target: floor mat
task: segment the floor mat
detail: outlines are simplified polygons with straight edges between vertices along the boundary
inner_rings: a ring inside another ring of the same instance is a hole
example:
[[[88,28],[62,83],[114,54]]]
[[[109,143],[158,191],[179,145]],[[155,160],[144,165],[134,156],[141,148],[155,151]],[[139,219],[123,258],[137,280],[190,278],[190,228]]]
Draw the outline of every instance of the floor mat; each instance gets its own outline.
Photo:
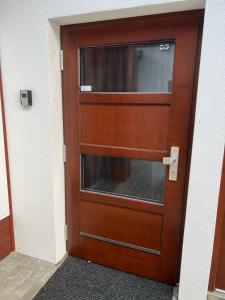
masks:
[[[118,300],[140,300],[144,299],[157,300],[172,300],[173,286],[153,281],[148,279],[123,272],[99,265],[93,263],[89,263],[83,260],[73,257],[68,257],[64,263],[56,272],[34,298],[36,300],[46,299],[51,300],[77,299],[82,300],[105,300],[109,299]]]

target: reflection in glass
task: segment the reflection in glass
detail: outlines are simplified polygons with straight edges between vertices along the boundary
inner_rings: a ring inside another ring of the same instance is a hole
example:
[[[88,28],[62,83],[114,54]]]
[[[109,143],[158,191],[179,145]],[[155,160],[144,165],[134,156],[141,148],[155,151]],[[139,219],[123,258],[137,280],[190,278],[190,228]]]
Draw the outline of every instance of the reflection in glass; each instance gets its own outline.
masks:
[[[157,161],[152,161],[133,159],[110,157],[99,156],[82,154],[82,189],[98,192],[108,193],[111,194],[136,198],[162,203],[164,202],[165,177],[166,171],[165,165]]]
[[[175,44],[171,41],[167,42],[155,42],[142,44],[126,45],[92,47],[80,48],[81,66],[81,85],[92,86],[92,92],[147,92],[154,93],[171,92],[173,71],[174,53]]]

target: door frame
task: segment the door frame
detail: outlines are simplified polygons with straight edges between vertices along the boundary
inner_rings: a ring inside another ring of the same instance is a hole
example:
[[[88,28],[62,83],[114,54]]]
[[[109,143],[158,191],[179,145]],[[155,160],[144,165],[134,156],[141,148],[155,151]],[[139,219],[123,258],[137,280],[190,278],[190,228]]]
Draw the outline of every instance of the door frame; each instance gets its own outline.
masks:
[[[200,10],[198,11],[202,13],[200,20],[199,33],[198,40],[196,57],[196,61],[194,75],[193,93],[192,98],[192,103],[190,120],[190,124],[188,142],[187,156],[186,173],[184,187],[184,204],[182,216],[182,220],[181,237],[180,251],[178,267],[178,273],[180,276],[180,271],[182,255],[183,239],[185,222],[186,214],[186,210],[188,191],[191,162],[192,150],[193,143],[194,129],[195,118],[196,106],[197,99],[198,83],[199,70],[200,64],[201,52],[202,40],[203,26],[204,14],[204,10]]]
[[[208,289],[213,292],[215,290],[216,286],[216,282],[217,274],[219,263],[221,245],[222,241],[222,237],[224,228],[223,228],[225,217],[225,152],[224,150],[224,155],[222,171],[221,178],[220,189],[218,207],[217,212],[217,216],[215,232],[213,251],[213,253],[211,265],[211,269]]]
[[[152,20],[163,20],[168,18],[171,19],[179,17],[192,16],[197,16],[199,20],[199,27],[197,47],[194,76],[194,80],[192,92],[192,98],[190,120],[189,128],[187,154],[186,167],[185,184],[184,182],[183,204],[182,223],[180,237],[180,249],[178,258],[177,269],[177,280],[179,280],[182,244],[185,217],[186,207],[186,201],[187,197],[189,176],[191,155],[193,134],[195,111],[196,101],[197,87],[197,83],[199,67],[200,58],[201,42],[203,22],[204,10],[196,10],[194,11],[190,11],[171,13],[157,15],[153,15],[141,17],[133,17],[132,19],[140,19],[149,18]],[[70,223],[71,217],[70,212],[72,208],[74,208],[70,201],[72,188],[71,184],[71,180],[67,164],[65,164],[65,189],[66,211],[66,224]],[[64,81],[65,80],[63,70],[62,73],[62,88],[63,110],[63,121],[64,137],[64,141],[66,145],[69,138],[69,133],[66,134],[66,129],[68,126],[66,118],[69,110],[68,105],[65,100],[66,98],[65,90]],[[94,25],[101,22],[102,24],[112,22],[126,22],[126,20],[130,20],[131,18],[125,18],[123,19],[102,21],[90,23],[87,23],[87,26]],[[61,27],[61,48],[63,43],[62,34],[64,29],[68,29],[75,25],[68,25]],[[76,112],[75,118],[78,118],[78,112]],[[71,135],[70,138],[75,139]],[[64,61],[66,58],[64,54]]]
[[[9,161],[8,151],[7,136],[6,128],[5,113],[4,101],[3,88],[2,78],[1,65],[0,67],[0,98],[1,104],[0,102],[2,114],[0,116],[3,128],[3,136],[4,140],[5,156],[6,171],[7,179],[8,196],[9,212],[9,216],[1,220],[0,221],[0,228],[3,234],[2,233],[2,238],[5,242],[5,240],[9,241],[10,239],[10,250],[3,247],[2,251],[0,248],[0,260],[6,256],[11,252],[15,250],[14,226],[13,219],[12,201],[11,190],[10,178]],[[0,239],[0,243],[1,245],[1,241]]]

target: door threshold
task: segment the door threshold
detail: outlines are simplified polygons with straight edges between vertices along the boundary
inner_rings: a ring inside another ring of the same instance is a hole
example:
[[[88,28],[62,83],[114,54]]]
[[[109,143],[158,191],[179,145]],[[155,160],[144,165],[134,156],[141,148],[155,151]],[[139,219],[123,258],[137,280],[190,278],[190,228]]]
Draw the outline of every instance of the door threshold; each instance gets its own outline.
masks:
[[[225,292],[223,292],[216,290],[218,291],[210,292],[208,294],[207,300],[224,300],[225,298]]]
[[[207,300],[225,300],[225,291],[220,290],[216,290],[213,292],[208,292],[208,295]],[[172,300],[178,300],[179,287],[178,283],[174,288],[173,291],[173,295]]]

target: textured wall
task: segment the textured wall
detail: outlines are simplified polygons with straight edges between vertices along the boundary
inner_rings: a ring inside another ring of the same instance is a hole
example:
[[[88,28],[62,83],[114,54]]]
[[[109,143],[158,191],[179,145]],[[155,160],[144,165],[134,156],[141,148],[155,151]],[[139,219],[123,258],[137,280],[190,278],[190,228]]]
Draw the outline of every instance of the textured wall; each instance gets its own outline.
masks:
[[[179,300],[205,300],[207,290],[215,226],[215,222],[220,181],[225,139],[225,38],[225,1],[221,0],[217,1],[211,0],[206,1],[206,10],[201,57],[198,92],[192,157],[185,227],[180,284]]]
[[[59,63],[58,59],[59,41],[59,27],[53,23],[49,24],[48,19],[59,24],[64,24],[165,12],[203,7],[203,1],[135,0],[98,1],[44,0],[37,1],[19,0],[0,1],[0,42],[8,137],[16,243],[17,250],[27,254],[54,262],[59,260],[65,253],[65,243],[63,234],[64,216],[64,190],[62,148],[63,139],[62,128],[62,116]],[[180,287],[180,300],[205,300],[206,296],[214,230],[224,143],[225,124],[224,55],[225,43],[224,0],[208,0],[205,24],[195,127],[193,152],[184,240]],[[29,111],[21,109],[18,96],[19,89],[33,89],[34,105]]]

